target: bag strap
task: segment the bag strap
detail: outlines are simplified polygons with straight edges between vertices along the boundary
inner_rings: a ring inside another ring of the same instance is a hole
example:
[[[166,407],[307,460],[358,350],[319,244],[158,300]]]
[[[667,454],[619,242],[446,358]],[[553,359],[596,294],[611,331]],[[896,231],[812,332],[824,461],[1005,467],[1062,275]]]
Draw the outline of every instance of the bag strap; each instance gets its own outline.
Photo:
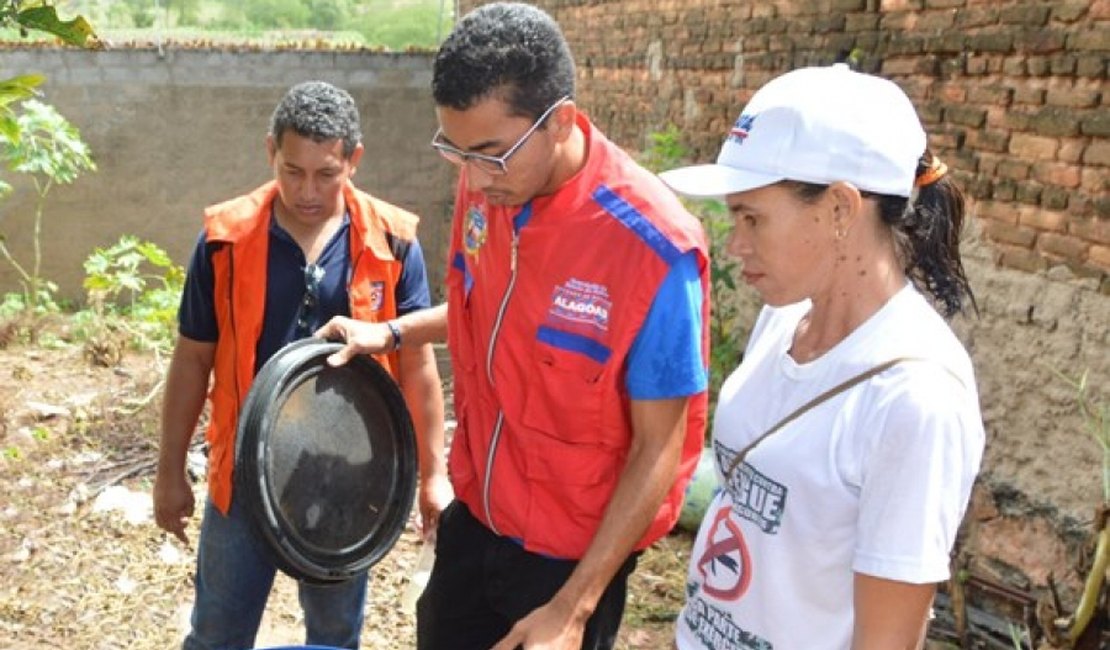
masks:
[[[744,448],[740,452],[733,460],[725,474],[727,480],[731,480],[732,474],[749,452],[764,440],[816,406],[866,380],[902,362],[914,359],[913,357],[899,357],[884,362],[850,378],[823,392],[790,413]]]

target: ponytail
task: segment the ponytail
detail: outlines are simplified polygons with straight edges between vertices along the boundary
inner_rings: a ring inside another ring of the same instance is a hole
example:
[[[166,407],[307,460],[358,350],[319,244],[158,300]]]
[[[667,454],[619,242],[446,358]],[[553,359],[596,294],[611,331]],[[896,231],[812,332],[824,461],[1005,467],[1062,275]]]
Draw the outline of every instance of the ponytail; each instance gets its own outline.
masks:
[[[931,295],[939,310],[947,319],[964,310],[969,303],[978,315],[978,307],[964,271],[959,252],[959,241],[965,217],[964,195],[948,174],[946,166],[927,149],[918,162],[914,193],[909,197],[860,191],[862,197],[876,200],[881,220],[891,228],[897,253],[905,274],[918,289]],[[829,185],[787,180],[780,182],[805,202],[815,201]]]
[[[978,307],[964,271],[959,252],[959,241],[965,217],[965,206],[963,194],[948,174],[945,166],[927,149],[919,161],[916,174],[918,180],[914,195],[909,198],[886,195],[878,195],[880,217],[893,231],[898,252],[907,276],[918,288],[931,294],[944,316],[950,317],[962,311],[969,303],[978,315]]]

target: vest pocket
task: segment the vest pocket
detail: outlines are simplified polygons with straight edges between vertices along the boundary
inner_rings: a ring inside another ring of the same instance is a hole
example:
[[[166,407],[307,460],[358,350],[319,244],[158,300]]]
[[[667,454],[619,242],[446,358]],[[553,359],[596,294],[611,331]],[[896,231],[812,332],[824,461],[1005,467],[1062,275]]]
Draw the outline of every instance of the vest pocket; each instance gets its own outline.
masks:
[[[540,440],[538,445],[529,446],[525,459],[528,482],[528,506],[524,537],[536,546],[540,552],[568,559],[579,559],[595,535],[623,465],[623,457],[615,450],[593,446],[560,444]]]
[[[602,378],[605,366],[592,358],[578,352],[556,348],[538,341],[534,347],[532,375],[524,379],[525,396],[521,418],[523,424],[559,441],[576,444],[604,445],[603,434],[601,430]]]

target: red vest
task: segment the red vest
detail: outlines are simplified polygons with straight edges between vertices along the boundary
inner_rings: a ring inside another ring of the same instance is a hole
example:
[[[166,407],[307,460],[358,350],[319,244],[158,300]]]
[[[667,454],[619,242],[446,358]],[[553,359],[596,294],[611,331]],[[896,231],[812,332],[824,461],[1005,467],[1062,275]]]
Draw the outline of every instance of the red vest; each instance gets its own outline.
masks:
[[[579,124],[589,139],[588,165],[553,195],[535,198],[525,209],[490,206],[480,193],[468,193],[464,176],[456,202],[448,280],[449,343],[454,369],[457,427],[448,464],[456,494],[495,533],[521,540],[528,550],[563,558],[581,558],[593,538],[625,464],[631,440],[630,401],[625,385],[626,359],[659,288],[678,255],[697,249],[704,293],[708,285],[707,247],[700,224],[655,177],[639,167],[580,116]],[[638,547],[642,549],[666,533],[677,521],[685,486],[697,463],[705,431],[707,393],[691,397],[680,474]],[[703,310],[703,361],[708,364],[708,295]]]
[[[267,286],[266,275],[272,204],[277,195],[277,184],[271,181],[249,194],[208,208],[205,212],[206,241],[227,243],[212,253],[214,280],[214,304],[219,332],[215,354],[212,386],[210,391],[211,417],[206,436],[209,447],[209,495],[219,510],[227,514],[231,501],[236,433],[239,409],[249,390],[254,377],[256,345],[262,329]],[[363,320],[382,321],[397,317],[394,290],[401,276],[401,262],[393,257],[384,233],[389,232],[406,239],[415,238],[416,216],[366,194],[347,184],[344,190],[344,198],[350,217],[351,280],[348,289],[352,317]],[[395,354],[374,357],[396,378],[397,362]],[[381,296],[373,295],[372,286],[376,282],[385,287]]]

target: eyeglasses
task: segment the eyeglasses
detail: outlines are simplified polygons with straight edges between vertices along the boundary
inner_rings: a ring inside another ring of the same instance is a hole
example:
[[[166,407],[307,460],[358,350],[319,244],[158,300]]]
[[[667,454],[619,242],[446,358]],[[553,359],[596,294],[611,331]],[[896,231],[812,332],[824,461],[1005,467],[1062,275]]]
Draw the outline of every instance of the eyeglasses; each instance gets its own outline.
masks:
[[[512,147],[500,156],[492,156],[484,154],[463,151],[447,143],[442,140],[442,129],[437,129],[431,144],[443,157],[455,165],[462,166],[469,162],[485,173],[493,175],[504,175],[508,173],[507,162],[525,143],[529,138],[545,121],[554,110],[570,99],[570,96],[564,96],[558,100],[547,109],[540,116]]]
[[[312,313],[315,309],[319,299],[320,285],[325,275],[325,268],[314,264],[307,264],[304,269],[305,294],[297,315],[296,326],[299,336],[308,336],[311,332],[313,323],[312,318]]]

